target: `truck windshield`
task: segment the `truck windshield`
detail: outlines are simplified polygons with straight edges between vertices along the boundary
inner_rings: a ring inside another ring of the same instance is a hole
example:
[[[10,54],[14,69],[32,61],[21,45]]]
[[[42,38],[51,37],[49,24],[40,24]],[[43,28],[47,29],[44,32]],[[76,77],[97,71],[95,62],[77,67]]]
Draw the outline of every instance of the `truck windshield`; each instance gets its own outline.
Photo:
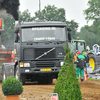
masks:
[[[34,27],[30,28],[22,28],[22,42],[23,42],[34,41],[32,42],[36,41],[38,42],[39,41],[66,41],[66,32],[65,27]]]

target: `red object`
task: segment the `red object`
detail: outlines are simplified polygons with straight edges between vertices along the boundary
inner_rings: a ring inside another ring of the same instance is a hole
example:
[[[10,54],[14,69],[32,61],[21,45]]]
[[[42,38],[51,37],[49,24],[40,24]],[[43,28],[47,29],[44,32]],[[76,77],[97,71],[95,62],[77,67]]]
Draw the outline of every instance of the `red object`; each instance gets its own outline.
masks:
[[[58,96],[52,96],[51,100],[58,100]]]
[[[84,80],[87,80],[88,79],[88,75],[86,71],[84,71]]]
[[[0,50],[0,58],[3,58],[1,59],[0,60],[0,62],[10,62],[11,60],[12,51]]]
[[[12,50],[11,61],[11,62],[15,62],[14,50],[13,52]]]
[[[15,59],[14,52],[15,51],[12,51],[12,54],[11,58],[14,59]]]
[[[81,54],[81,52],[77,52],[77,54]]]
[[[15,60],[14,51],[0,51],[0,58],[3,58],[1,59],[0,60],[0,62],[15,62]]]
[[[0,30],[2,30],[2,19],[0,19]]]

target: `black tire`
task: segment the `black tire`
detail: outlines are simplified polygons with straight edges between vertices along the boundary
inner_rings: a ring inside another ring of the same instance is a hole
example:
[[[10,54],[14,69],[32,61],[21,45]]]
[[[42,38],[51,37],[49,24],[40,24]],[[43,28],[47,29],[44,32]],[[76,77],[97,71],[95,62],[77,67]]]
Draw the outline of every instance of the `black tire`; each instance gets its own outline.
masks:
[[[53,80],[52,78],[48,79],[42,79],[37,82],[40,84],[52,84]]]
[[[2,81],[3,81],[7,78],[4,66],[2,66]]]
[[[18,65],[16,65],[14,71],[14,75],[16,79],[19,79],[22,83],[24,85],[26,81],[26,79],[25,75],[20,74],[19,72]]]
[[[14,75],[16,79],[19,79],[19,74],[18,65],[16,65],[14,69]]]
[[[23,85],[25,85],[26,79],[25,75],[22,75],[21,73],[20,77],[20,81],[21,81]]]
[[[93,67],[93,70],[97,69],[96,60],[95,55],[91,54],[87,55],[89,56],[90,67]]]
[[[47,84],[52,84],[53,80],[52,77],[51,79],[47,79]]]

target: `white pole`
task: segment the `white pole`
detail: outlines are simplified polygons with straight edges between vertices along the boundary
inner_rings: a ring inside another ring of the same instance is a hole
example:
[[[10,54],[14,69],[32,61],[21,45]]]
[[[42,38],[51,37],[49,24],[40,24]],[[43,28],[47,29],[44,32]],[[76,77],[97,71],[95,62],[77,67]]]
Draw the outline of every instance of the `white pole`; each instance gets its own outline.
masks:
[[[40,0],[39,1],[39,18],[41,21],[41,4]]]

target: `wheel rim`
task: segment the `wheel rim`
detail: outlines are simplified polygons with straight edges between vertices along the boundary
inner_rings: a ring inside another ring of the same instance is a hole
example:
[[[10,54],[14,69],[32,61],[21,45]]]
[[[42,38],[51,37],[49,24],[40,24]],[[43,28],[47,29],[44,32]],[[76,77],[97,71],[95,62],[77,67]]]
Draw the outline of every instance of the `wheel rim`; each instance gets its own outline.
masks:
[[[89,62],[90,64],[90,68],[91,66],[93,71],[95,67],[95,63],[93,58],[90,58]]]

